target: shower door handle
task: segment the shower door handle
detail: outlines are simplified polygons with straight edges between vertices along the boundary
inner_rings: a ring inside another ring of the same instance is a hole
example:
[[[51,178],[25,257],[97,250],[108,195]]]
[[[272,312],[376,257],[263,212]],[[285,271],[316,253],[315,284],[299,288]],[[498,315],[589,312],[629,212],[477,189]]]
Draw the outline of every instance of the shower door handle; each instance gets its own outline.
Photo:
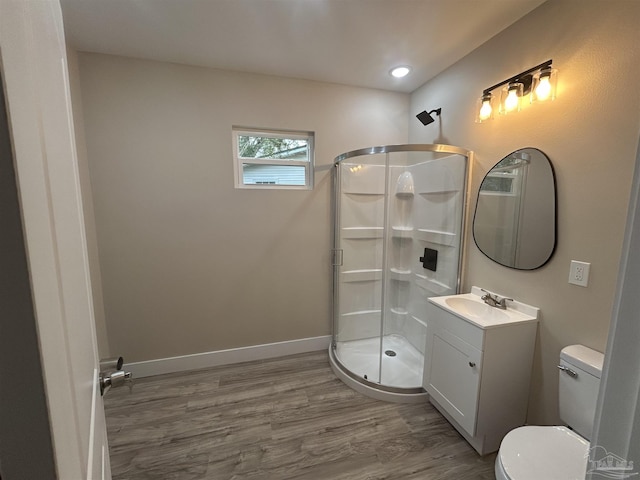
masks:
[[[332,266],[342,266],[343,264],[343,250],[341,249],[333,249],[332,252]]]

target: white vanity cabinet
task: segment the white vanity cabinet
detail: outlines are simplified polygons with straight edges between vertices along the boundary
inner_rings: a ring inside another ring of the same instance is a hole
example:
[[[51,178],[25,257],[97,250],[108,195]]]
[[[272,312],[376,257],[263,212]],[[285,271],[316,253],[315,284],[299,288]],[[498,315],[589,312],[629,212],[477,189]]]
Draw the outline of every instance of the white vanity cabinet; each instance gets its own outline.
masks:
[[[537,324],[537,308],[534,317],[525,315],[505,315],[497,321],[489,321],[483,318],[468,319],[451,309],[438,297],[430,300],[423,385],[429,395],[431,403],[443,414],[481,455],[497,451],[504,435],[514,428],[525,425]]]

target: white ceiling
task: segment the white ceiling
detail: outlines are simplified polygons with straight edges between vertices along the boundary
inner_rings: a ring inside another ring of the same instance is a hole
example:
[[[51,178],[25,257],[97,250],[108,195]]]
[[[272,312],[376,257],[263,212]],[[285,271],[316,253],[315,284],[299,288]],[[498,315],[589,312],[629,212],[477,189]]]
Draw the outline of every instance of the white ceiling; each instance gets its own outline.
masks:
[[[545,1],[541,0],[61,0],[66,33],[71,45],[79,50],[240,71],[275,75],[406,92],[411,92]],[[389,75],[389,69],[400,64],[412,65],[414,71],[404,79],[395,79]]]

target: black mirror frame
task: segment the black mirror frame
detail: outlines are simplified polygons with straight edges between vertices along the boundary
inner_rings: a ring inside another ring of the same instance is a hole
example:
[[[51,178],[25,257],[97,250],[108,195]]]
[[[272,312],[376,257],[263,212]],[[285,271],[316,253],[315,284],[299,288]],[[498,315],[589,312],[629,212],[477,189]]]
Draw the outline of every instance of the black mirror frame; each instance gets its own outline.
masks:
[[[547,154],[538,148],[532,147],[521,147],[501,158],[494,166],[489,169],[478,186],[478,191],[476,195],[476,204],[475,204],[473,220],[471,225],[472,235],[476,246],[483,255],[492,261],[507,268],[524,271],[531,271],[539,269],[546,265],[553,257],[555,253],[558,241],[558,207],[557,184],[557,179],[553,164]],[[551,175],[553,183],[554,205],[554,236],[552,249],[547,259],[538,266],[530,268],[520,268],[515,266],[507,265],[494,259],[485,253],[478,244],[475,233],[475,224],[479,200],[480,190],[485,179],[488,173],[500,163],[503,159],[507,158],[515,153],[525,149],[531,149],[541,153],[547,160],[551,171]]]

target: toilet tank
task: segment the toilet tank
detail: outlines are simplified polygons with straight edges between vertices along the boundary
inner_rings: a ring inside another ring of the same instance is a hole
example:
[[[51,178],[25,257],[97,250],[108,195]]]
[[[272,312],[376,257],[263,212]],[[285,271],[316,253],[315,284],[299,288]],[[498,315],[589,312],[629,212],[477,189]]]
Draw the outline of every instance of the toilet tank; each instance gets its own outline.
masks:
[[[560,357],[559,388],[559,410],[562,421],[583,437],[590,440],[592,432],[604,356],[603,354],[582,345],[571,345],[562,349]]]

